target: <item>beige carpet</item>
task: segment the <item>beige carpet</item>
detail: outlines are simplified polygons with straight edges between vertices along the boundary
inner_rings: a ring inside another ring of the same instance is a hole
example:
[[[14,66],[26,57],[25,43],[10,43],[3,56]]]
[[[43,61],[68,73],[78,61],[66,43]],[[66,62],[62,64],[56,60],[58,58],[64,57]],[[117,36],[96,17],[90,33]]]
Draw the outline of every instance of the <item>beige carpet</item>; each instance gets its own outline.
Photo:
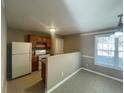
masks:
[[[64,83],[62,85],[52,92],[53,93],[123,93],[123,83],[121,83],[117,81],[104,77],[98,75],[82,70],[79,72],[67,81]]]

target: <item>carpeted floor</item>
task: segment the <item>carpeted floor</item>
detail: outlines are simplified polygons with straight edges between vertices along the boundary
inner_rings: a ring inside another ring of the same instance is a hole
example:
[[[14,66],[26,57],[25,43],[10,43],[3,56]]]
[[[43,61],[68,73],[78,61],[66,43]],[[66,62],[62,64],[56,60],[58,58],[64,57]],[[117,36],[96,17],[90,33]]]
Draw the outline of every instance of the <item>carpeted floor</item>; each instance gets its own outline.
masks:
[[[123,93],[123,84],[120,82],[104,77],[98,75],[82,70],[79,72],[71,78],[56,89],[51,93]]]

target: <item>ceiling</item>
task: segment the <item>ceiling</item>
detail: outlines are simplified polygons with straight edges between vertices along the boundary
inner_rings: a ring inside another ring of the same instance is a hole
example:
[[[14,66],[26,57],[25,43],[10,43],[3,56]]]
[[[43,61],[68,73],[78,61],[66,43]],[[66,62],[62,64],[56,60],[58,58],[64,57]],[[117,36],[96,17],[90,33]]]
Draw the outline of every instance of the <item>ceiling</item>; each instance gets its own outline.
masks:
[[[65,35],[79,33],[87,32],[92,31],[109,28],[116,27],[118,23],[118,20],[117,15],[122,13],[123,11],[123,0],[6,0],[5,7],[6,5],[6,14],[8,27],[12,28],[21,29],[27,31],[36,31],[49,33],[48,28],[52,26],[56,27],[57,30],[56,33],[61,35]]]

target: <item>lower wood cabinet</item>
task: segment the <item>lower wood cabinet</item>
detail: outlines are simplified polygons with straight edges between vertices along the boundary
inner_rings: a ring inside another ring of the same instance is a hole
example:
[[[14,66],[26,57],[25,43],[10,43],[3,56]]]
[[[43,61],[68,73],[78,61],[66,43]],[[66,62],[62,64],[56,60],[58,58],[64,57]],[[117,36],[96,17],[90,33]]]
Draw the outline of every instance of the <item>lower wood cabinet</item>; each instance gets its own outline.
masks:
[[[38,59],[38,57],[34,55],[32,55],[32,71],[37,71],[39,66]]]
[[[47,60],[45,59],[43,59],[42,66],[41,75],[43,82],[45,85],[46,87],[46,64]]]

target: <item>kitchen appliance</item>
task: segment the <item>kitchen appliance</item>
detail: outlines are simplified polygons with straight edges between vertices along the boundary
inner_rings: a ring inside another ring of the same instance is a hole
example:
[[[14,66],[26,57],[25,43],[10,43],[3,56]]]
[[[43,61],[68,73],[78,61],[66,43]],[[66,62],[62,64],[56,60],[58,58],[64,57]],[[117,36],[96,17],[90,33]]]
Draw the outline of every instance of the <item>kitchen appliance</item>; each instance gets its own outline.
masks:
[[[11,52],[9,52],[11,56],[12,57],[8,59],[12,59],[8,61],[9,66],[6,68],[8,68],[7,72],[8,70],[9,78],[13,79],[24,75],[30,73],[31,73],[31,68],[32,54],[32,45],[31,43],[17,42],[12,42],[11,47],[11,48],[9,47]]]
[[[45,49],[36,49],[35,51],[35,55],[39,56],[38,57],[39,65],[38,69],[41,70],[41,66],[42,68],[41,64],[42,66],[42,60],[43,58],[47,58],[49,55],[48,53],[47,55],[47,50]]]
[[[39,59],[39,70],[41,70],[42,66],[41,67],[43,60],[43,59],[47,59],[50,55],[51,54],[42,54],[37,57],[39,57],[38,61]]]
[[[42,55],[46,54],[46,49],[37,49],[39,50],[35,50],[35,54],[37,55],[41,55],[44,54]]]
[[[38,49],[45,49],[46,47],[46,43],[38,42],[37,41],[36,46],[35,48]]]

